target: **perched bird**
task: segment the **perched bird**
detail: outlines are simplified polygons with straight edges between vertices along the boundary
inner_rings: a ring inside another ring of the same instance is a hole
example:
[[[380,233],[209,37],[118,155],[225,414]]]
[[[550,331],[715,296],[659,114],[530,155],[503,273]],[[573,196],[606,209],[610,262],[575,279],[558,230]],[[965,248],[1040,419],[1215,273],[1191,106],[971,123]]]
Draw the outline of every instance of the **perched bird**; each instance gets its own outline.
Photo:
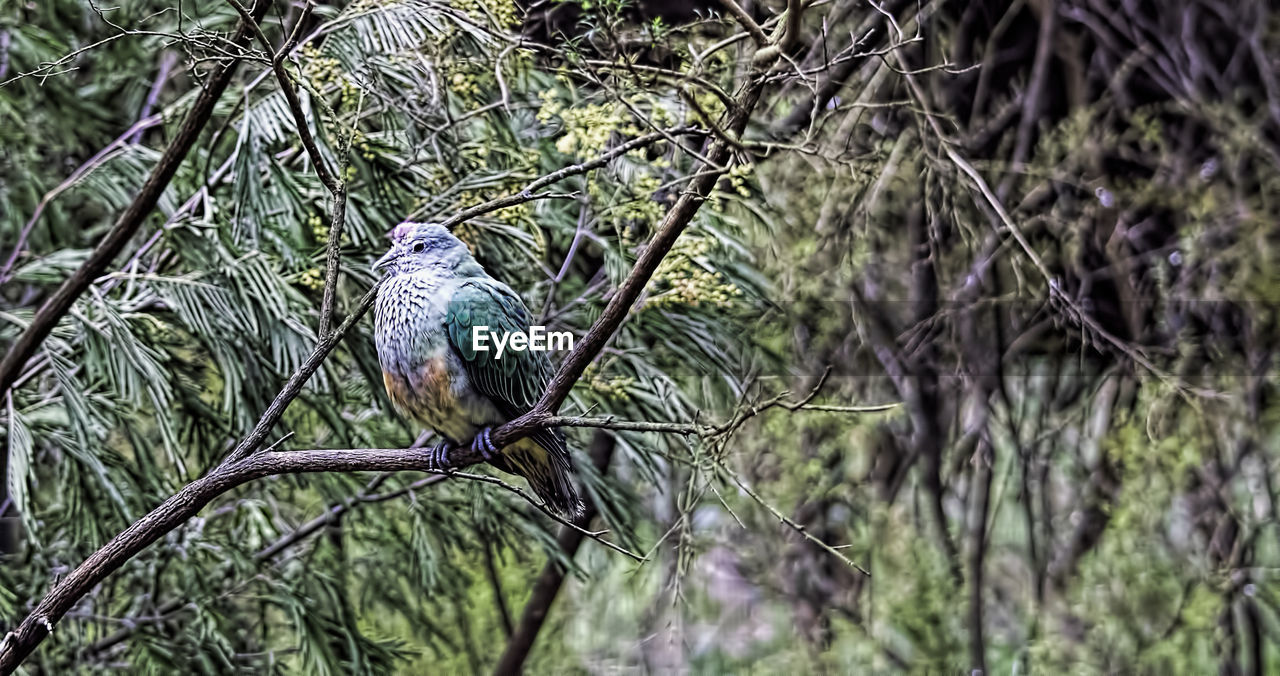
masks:
[[[570,459],[563,434],[557,429],[542,429],[498,451],[490,440],[491,429],[531,410],[545,390],[554,369],[544,351],[477,351],[473,336],[474,327],[485,326],[491,332],[530,332],[530,313],[513,289],[485,273],[464,243],[440,225],[405,223],[396,228],[392,249],[374,264],[374,270],[385,270],[386,277],[378,293],[375,308],[375,339],[387,394],[400,413],[427,425],[454,445],[470,442],[492,466],[524,477],[539,497],[561,514],[572,517],[581,513],[582,503],[572,481]]]

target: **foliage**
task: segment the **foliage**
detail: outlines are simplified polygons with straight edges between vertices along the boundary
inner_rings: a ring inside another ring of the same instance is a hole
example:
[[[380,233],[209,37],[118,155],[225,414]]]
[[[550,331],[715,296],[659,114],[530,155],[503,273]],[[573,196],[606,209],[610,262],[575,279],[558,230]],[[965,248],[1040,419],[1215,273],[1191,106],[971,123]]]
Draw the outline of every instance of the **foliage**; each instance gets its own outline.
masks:
[[[1198,672],[1277,668],[1276,544],[1274,360],[1280,117],[1274,66],[1278,29],[1262,2],[1127,3],[1104,11],[1093,1],[888,3],[808,3],[798,44],[769,72],[761,111],[735,145],[735,161],[652,278],[624,325],[576,386],[562,414],[727,426],[697,435],[614,431],[619,447],[607,472],[593,473],[584,452],[595,431],[570,430],[579,471],[611,540],[646,557],[641,565],[589,541],[575,558],[558,549],[554,522],[501,486],[461,479],[330,474],[267,478],[235,490],[135,558],[80,603],[27,664],[34,671],[459,673],[489,671],[506,641],[503,607],[517,622],[533,581],[549,560],[571,571],[526,668],[533,674],[643,668],[649,672]],[[54,0],[0,7],[0,251],[0,339],[9,344],[58,284],[81,264],[140,188],[215,65],[239,54],[242,69],[140,234],[55,328],[0,411],[6,453],[0,523],[15,523],[13,542],[0,541],[0,626],[19,622],[55,578],[226,456],[315,346],[332,207],[260,43],[243,50],[225,40],[238,18],[230,4],[123,0],[114,7]],[[336,304],[344,315],[376,280],[369,267],[401,220],[441,221],[652,130],[692,124],[717,132],[757,48],[720,3],[359,0],[348,3],[275,3],[262,27],[274,46],[298,36],[285,60],[322,156],[349,190]],[[517,289],[547,328],[581,335],[595,322],[699,164],[700,137],[671,137],[454,229],[491,273]],[[429,441],[391,410],[366,321],[328,359],[273,432],[283,448],[400,448]],[[784,2],[745,3],[768,35],[783,24]],[[841,407],[883,402],[902,405],[870,414]]]

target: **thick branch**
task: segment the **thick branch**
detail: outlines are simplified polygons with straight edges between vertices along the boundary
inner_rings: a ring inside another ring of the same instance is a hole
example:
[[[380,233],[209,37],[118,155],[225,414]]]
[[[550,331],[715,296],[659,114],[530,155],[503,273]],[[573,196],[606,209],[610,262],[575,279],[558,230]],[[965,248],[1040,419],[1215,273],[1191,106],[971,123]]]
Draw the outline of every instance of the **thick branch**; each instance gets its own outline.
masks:
[[[621,324],[660,263],[706,199],[724,171],[703,165],[663,220],[653,238],[640,255],[631,272],[611,298],[600,317],[565,359],[535,409],[495,432],[492,440],[499,445],[508,444],[516,438],[500,434],[507,426],[517,430],[527,429],[538,420],[555,413],[586,368]],[[760,79],[754,79],[746,84],[738,99],[739,105],[731,109],[729,121],[725,128],[736,137],[742,133],[752,112],[759,100],[763,84]],[[731,153],[730,141],[716,139],[707,154],[707,159],[717,167],[727,166]]]
[[[792,48],[798,39],[803,13],[803,0],[788,0],[785,23],[775,30],[776,41],[758,50],[753,57],[753,62],[762,66],[768,66]],[[778,31],[782,32],[778,36]]]
[[[266,452],[223,465],[206,476],[192,482],[95,552],[54,587],[19,626],[5,637],[0,647],[0,673],[10,674],[51,631],[55,623],[98,583],[148,546],[195,515],[214,498],[250,481],[271,475],[326,472],[374,471],[438,471],[459,469],[482,461],[481,454],[469,447],[450,449],[444,466],[433,466],[431,451],[420,449],[360,449]]]
[[[969,641],[970,669],[973,673],[987,673],[986,647],[984,627],[985,571],[985,559],[988,547],[987,526],[991,511],[994,450],[986,440],[980,440],[974,480],[973,511],[969,557]]]
[[[22,368],[78,298],[106,269],[137,231],[151,212],[210,118],[217,102],[232,79],[239,63],[238,59],[230,59],[213,74],[195,101],[187,117],[133,201],[85,262],[38,310],[30,323],[0,361],[0,395],[7,393],[17,378]],[[253,23],[242,20],[232,38],[232,42],[239,45],[247,43]],[[271,3],[263,0],[252,11],[251,17],[260,21]]]

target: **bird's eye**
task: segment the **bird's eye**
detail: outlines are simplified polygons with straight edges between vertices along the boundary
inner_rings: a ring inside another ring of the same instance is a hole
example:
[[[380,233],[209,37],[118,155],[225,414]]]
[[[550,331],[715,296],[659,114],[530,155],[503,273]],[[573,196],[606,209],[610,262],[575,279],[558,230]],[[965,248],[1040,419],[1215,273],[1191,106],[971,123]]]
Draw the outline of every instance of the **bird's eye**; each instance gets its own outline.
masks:
[[[415,253],[422,253],[425,249],[425,244],[422,242],[415,242],[412,247],[412,251]]]

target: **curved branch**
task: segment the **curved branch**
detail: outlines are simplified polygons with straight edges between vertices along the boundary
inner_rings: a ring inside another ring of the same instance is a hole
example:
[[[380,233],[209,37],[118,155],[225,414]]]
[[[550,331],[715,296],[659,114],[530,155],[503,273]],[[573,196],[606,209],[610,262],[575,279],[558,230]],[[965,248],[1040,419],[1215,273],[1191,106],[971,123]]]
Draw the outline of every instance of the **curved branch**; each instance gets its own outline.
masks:
[[[721,4],[743,27],[746,31],[758,45],[763,46],[769,43],[768,37],[764,32],[762,28],[746,10],[734,0],[721,0]]]
[[[758,66],[768,66],[792,48],[798,39],[801,25],[804,4],[802,0],[788,0],[784,24],[775,30],[776,40],[758,50],[753,57],[753,62]],[[776,31],[781,31],[780,36]]]
[[[481,453],[469,447],[449,448],[443,465],[433,465],[431,449],[360,449],[266,452],[223,464],[207,475],[188,484],[166,501],[113,538],[54,586],[22,623],[0,642],[0,673],[10,674],[52,630],[53,626],[92,588],[144,549],[194,516],[215,498],[250,481],[272,475],[329,472],[374,471],[445,471],[464,468],[482,461]]]
[[[314,165],[314,169],[321,182],[331,194],[336,196],[341,187],[341,183],[328,168],[311,132],[296,89],[290,76],[284,69],[284,60],[290,50],[290,45],[286,43],[279,50],[275,50],[269,39],[263,32],[258,22],[238,0],[227,0],[241,17],[271,57],[271,66],[295,122],[299,137]],[[304,3],[303,14],[296,25],[302,25],[311,9],[311,3]]]

